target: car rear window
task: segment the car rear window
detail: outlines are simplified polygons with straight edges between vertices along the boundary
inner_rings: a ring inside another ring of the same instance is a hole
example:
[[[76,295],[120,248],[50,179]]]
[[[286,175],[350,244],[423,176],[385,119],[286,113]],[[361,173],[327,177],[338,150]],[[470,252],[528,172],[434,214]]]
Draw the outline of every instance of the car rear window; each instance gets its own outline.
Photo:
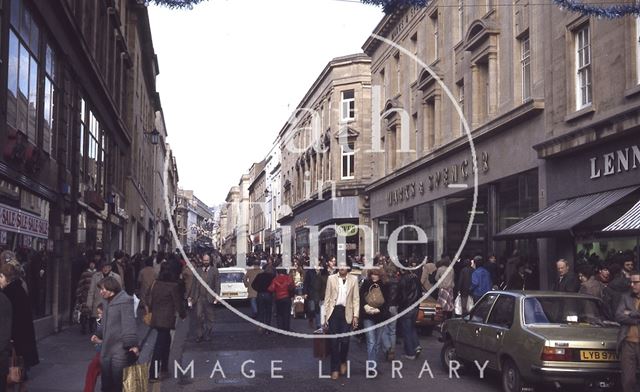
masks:
[[[242,283],[244,278],[244,274],[240,272],[235,272],[237,273],[221,273],[220,275],[220,279],[221,283]]]
[[[584,323],[598,325],[609,325],[611,322],[604,311],[602,302],[591,298],[567,297],[535,297],[531,298],[526,298],[524,302],[524,315],[526,324],[559,324]]]

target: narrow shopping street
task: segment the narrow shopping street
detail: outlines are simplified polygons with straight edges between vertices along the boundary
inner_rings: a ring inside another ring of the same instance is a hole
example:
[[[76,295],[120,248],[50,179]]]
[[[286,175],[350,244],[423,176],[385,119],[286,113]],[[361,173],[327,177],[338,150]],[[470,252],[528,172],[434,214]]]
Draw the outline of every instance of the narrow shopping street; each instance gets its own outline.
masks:
[[[420,358],[412,361],[399,359],[402,363],[401,378],[396,374],[396,379],[391,376],[391,363],[385,362],[380,364],[380,377],[367,380],[365,370],[366,346],[355,337],[351,339],[350,357],[351,363],[351,378],[335,380],[320,378],[318,359],[313,358],[312,340],[287,337],[277,334],[260,336],[256,331],[256,327],[221,307],[216,307],[214,334],[211,342],[195,343],[192,335],[187,340],[182,364],[194,363],[194,378],[184,385],[171,379],[152,385],[154,391],[261,391],[265,392],[296,391],[314,392],[355,391],[369,392],[401,388],[405,390],[437,390],[487,392],[501,390],[495,375],[479,380],[477,374],[461,374],[461,379],[449,379],[448,374],[442,370],[439,357],[441,345],[437,340],[437,335],[430,337],[421,336],[420,342],[424,349]],[[82,389],[86,368],[94,352],[88,336],[80,336],[77,326],[41,340],[39,346],[43,362],[31,372],[30,392],[59,392],[78,391]],[[294,331],[304,333],[310,332],[306,319],[292,321]],[[248,376],[255,370],[255,378],[248,378],[242,375],[242,362],[255,361],[246,365],[245,372]],[[176,339],[184,332],[189,321],[185,320],[176,331]],[[271,376],[271,361],[283,361],[273,365],[283,370],[276,370],[274,376],[281,375],[280,379]],[[427,370],[419,377],[426,360],[433,374],[432,379]],[[217,360],[226,378],[218,371],[210,378],[215,366]],[[323,375],[328,376],[328,363],[325,359]],[[239,308],[246,314],[249,310],[249,306],[243,305]],[[403,351],[399,343],[398,352]],[[174,345],[172,353],[177,351]]]

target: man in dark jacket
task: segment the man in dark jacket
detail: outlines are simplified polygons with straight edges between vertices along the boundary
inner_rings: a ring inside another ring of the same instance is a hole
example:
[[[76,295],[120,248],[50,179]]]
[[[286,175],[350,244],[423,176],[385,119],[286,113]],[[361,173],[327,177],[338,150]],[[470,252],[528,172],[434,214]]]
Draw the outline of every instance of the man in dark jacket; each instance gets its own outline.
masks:
[[[631,292],[624,294],[621,298],[615,314],[615,319],[621,326],[618,336],[617,345],[622,373],[622,387],[624,392],[631,392],[636,390],[636,373],[640,365],[640,310],[640,272],[630,272]]]
[[[403,357],[411,360],[415,359],[421,352],[415,323],[419,306],[414,306],[412,309],[399,319],[400,325],[400,329],[402,327],[404,348],[405,353]],[[421,285],[420,280],[413,270],[404,270],[399,282],[399,313],[412,306],[418,302],[422,295]]]
[[[258,310],[257,321],[270,326],[273,312],[273,294],[267,290],[275,276],[273,268],[270,264],[267,264],[263,272],[259,273],[252,282],[252,287],[257,293],[257,306]],[[258,330],[261,334],[264,331],[260,326]],[[268,334],[271,332],[267,330],[264,332]]]
[[[127,262],[125,253],[120,250],[114,251],[114,260],[112,263],[112,271],[113,271],[120,276],[123,286],[123,288],[130,296],[134,294],[136,287],[136,274],[134,269],[130,262]]]
[[[10,350],[11,329],[12,323],[12,309],[11,304],[7,297],[0,291],[0,372],[0,391],[5,391],[6,387],[6,380],[9,366]]]
[[[556,262],[558,277],[555,282],[553,286],[552,291],[564,292],[577,293],[580,287],[580,283],[577,277],[574,273],[570,271],[568,261],[561,259]]]

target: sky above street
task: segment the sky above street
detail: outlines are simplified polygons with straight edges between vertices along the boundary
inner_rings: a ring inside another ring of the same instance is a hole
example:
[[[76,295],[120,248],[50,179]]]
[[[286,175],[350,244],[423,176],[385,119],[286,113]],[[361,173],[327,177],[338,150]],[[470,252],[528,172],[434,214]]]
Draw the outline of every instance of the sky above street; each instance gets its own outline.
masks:
[[[362,51],[361,47],[384,15],[380,8],[348,0],[210,0],[196,6],[191,10],[175,10],[154,6],[149,7],[154,47],[158,56],[160,72],[157,81],[157,89],[160,94],[169,136],[168,140],[177,159],[180,188],[194,190],[197,197],[209,205],[223,203],[230,187],[238,184],[240,177],[252,164],[266,157],[278,133],[326,64],[333,58]]]

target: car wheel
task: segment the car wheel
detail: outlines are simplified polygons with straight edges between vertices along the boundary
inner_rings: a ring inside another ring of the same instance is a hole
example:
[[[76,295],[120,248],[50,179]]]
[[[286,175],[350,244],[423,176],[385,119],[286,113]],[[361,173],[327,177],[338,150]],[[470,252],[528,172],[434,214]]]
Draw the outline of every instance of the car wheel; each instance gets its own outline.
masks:
[[[524,386],[524,382],[516,365],[511,359],[506,359],[503,364],[502,369],[502,384],[504,392],[521,392]]]
[[[458,360],[457,357],[455,347],[451,340],[446,340],[443,345],[440,356],[442,366],[444,370],[449,371],[449,366],[450,362],[454,360]]]

